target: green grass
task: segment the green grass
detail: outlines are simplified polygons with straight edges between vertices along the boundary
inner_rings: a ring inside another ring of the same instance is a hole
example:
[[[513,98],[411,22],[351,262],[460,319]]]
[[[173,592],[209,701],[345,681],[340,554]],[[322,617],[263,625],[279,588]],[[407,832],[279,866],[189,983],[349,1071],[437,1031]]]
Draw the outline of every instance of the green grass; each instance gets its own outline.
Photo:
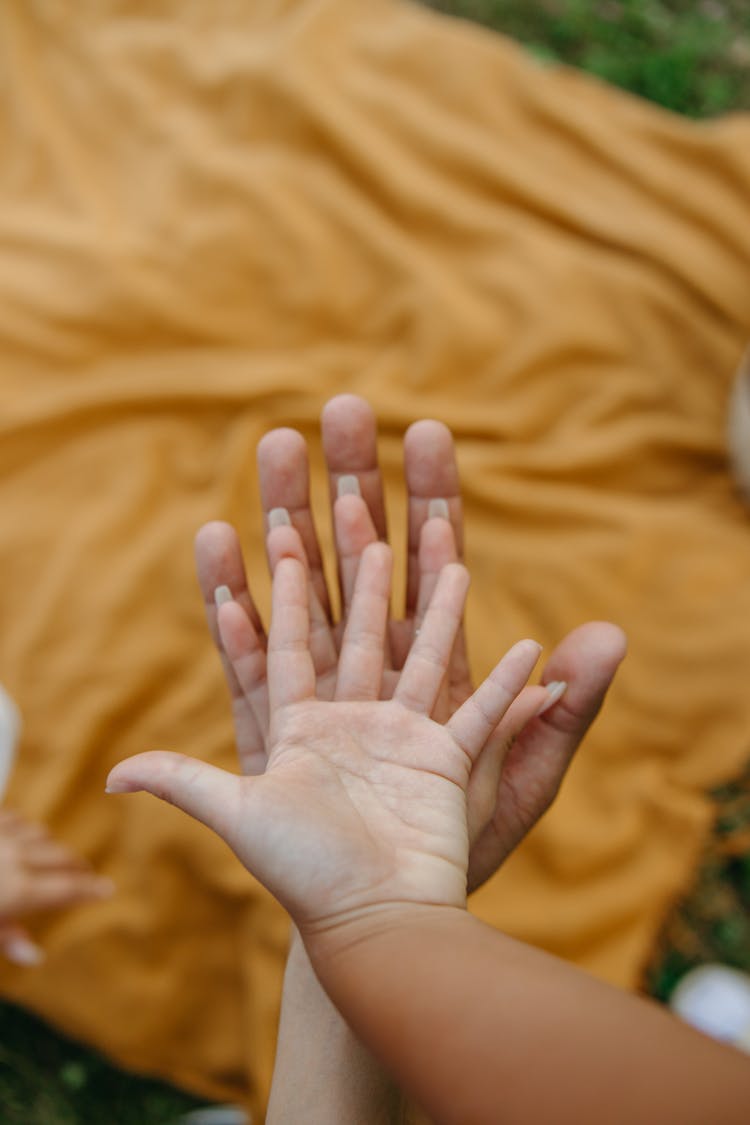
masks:
[[[699,117],[750,106],[750,0],[541,0],[435,0],[432,7],[480,22],[519,39],[541,58],[572,64],[678,112]],[[4,1125],[169,1125],[198,1101],[163,1084],[121,1073],[96,1053],[66,1040],[35,1018],[9,1005],[0,1005],[0,1122]],[[750,853],[725,844],[750,826],[750,777],[716,795],[722,810],[712,848],[700,873],[693,895],[670,918],[646,980],[653,995],[665,999],[686,969],[712,959],[750,970]]]
[[[703,860],[689,896],[673,910],[665,925],[644,980],[646,990],[657,999],[667,1000],[677,982],[689,969],[708,962],[718,962],[750,973],[750,765],[744,776],[716,791],[717,814],[714,832],[708,842]]]
[[[750,3],[746,0],[541,0],[525,3],[521,0],[427,0],[433,8],[478,22],[519,39],[540,57],[573,65],[679,113],[703,118],[741,107],[750,108]]]
[[[0,1004],[0,1122],[4,1125],[173,1125],[182,1113],[204,1103],[162,1083],[119,1072],[100,1055],[59,1035],[35,1017],[9,1004]]]

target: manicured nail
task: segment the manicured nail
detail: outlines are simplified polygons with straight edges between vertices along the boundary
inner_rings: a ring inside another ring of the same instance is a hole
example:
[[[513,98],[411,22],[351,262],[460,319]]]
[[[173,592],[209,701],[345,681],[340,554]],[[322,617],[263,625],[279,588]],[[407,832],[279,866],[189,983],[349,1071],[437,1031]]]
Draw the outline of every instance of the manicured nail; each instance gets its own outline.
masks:
[[[3,951],[8,960],[18,965],[30,967],[40,964],[45,958],[45,953],[40,947],[26,938],[11,938],[3,947]]]
[[[341,497],[349,494],[358,496],[362,495],[358,479],[355,475],[343,475],[338,478],[337,487],[337,496]]]
[[[541,705],[536,714],[539,716],[543,714],[555,704],[563,695],[568,687],[567,682],[561,681],[554,681],[545,685],[547,693],[547,698]]]
[[[116,794],[142,792],[140,786],[133,786],[124,780],[116,779],[114,780],[108,780],[105,787],[105,794]]]
[[[230,588],[226,585],[219,585],[214,592],[214,600],[217,608],[221,605],[233,600]]]
[[[280,526],[291,526],[291,521],[288,509],[281,507],[270,509],[268,516],[268,525],[269,531]]]
[[[429,501],[428,508],[428,519],[436,518],[449,519],[449,509],[447,501],[441,498],[434,498]]]

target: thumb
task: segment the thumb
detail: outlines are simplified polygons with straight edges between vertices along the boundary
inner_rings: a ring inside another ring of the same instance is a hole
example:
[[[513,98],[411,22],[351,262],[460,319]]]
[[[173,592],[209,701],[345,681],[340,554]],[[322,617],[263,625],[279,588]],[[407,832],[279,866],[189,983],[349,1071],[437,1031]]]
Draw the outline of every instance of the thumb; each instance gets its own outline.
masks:
[[[144,791],[172,804],[206,825],[226,840],[237,820],[238,805],[243,779],[235,775],[203,762],[177,753],[156,751],[140,754],[127,759],[115,766],[108,776],[105,792],[112,794]]]
[[[542,682],[565,681],[568,687],[559,703],[539,718],[535,719],[523,730],[507,756],[504,765],[519,792],[525,787],[535,793],[534,820],[538,818],[554,798],[575,752],[597,716],[613,678],[626,653],[626,637],[618,626],[605,622],[590,622],[573,630],[557,647],[543,671]]]
[[[626,653],[627,643],[625,635],[619,627],[607,622],[595,621],[579,626],[566,636],[553,653],[544,670],[542,678],[545,683],[552,680],[565,681],[568,685],[562,704],[545,714],[544,721],[548,728],[562,736],[567,735],[571,750],[574,750],[597,716],[616,672]]]

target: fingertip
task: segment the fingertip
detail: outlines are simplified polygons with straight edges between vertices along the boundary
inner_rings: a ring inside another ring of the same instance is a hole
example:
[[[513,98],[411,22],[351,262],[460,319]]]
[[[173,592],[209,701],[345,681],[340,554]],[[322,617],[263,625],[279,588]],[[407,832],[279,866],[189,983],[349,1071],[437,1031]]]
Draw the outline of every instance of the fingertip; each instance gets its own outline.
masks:
[[[114,793],[130,793],[143,791],[174,806],[220,833],[236,809],[236,802],[243,779],[202,761],[177,753],[165,751],[150,751],[125,760],[114,767],[107,780],[107,791]]]
[[[304,572],[304,567],[300,559],[295,554],[286,554],[278,559],[277,567],[278,577],[285,577],[290,576],[298,579]]]
[[[105,786],[105,794],[119,794],[140,792],[145,790],[150,791],[149,787],[144,783],[149,773],[153,773],[163,763],[163,759],[173,755],[158,751],[148,751],[125,759],[114,766],[108,775]]]
[[[325,403],[321,412],[321,424],[324,426],[345,419],[349,422],[355,415],[358,419],[375,421],[375,413],[368,401],[360,396],[350,393],[343,393],[334,396]]]
[[[453,437],[452,432],[446,424],[436,419],[420,419],[411,424],[407,429],[404,438],[404,446],[421,445],[428,447],[436,444],[442,448],[453,445]]]
[[[306,453],[307,447],[303,435],[298,431],[290,427],[277,427],[264,434],[258,443],[256,452],[258,461],[269,459],[276,460],[293,450],[297,450]]]
[[[435,571],[450,563],[458,561],[458,552],[455,534],[451,522],[442,518],[428,518],[421,526],[419,538],[418,556],[420,568]]]
[[[364,547],[362,554],[362,561],[366,558],[371,562],[377,562],[383,566],[391,567],[393,559],[393,552],[390,546],[386,543],[379,540],[375,540]]]
[[[527,669],[527,679],[535,667],[543,650],[542,644],[535,640],[530,638],[524,638],[511,646],[506,656],[517,662],[521,662]]]
[[[440,497],[454,502],[452,518],[456,523],[456,533],[460,538],[460,484],[453,436],[447,425],[434,419],[422,419],[412,424],[407,431],[404,440],[404,464],[407,486],[412,498],[422,501],[429,501]]]
[[[279,557],[273,569],[272,596],[272,605],[276,608],[288,601],[292,604],[308,605],[307,589],[308,585],[308,573],[305,564],[294,554],[285,554]],[[273,612],[270,626],[273,631]]]
[[[622,658],[626,655],[628,644],[627,635],[621,627],[613,622],[601,620],[595,620],[584,623],[573,630],[568,636],[579,638],[585,641],[587,648],[593,653],[595,651]]]
[[[627,654],[628,648],[628,638],[626,633],[618,624],[603,621],[595,623],[599,626],[602,638],[607,638],[607,642],[611,653],[618,658],[618,663],[622,661]]]
[[[373,409],[365,399],[352,394],[344,394],[336,396],[325,404],[321,414],[321,435],[329,472],[333,473],[340,472],[347,475],[355,471],[363,471],[373,468],[377,462],[377,421]]]
[[[237,533],[232,525],[222,521],[213,521],[200,528],[195,537],[194,546],[194,556],[198,582],[211,623],[210,611],[215,608],[215,590],[220,586],[228,586],[232,591],[234,597],[248,594],[242,553]]]
[[[606,621],[591,621],[578,626],[565,636],[550,656],[544,675],[544,679],[568,681],[576,686],[576,692],[583,688],[596,694],[608,686],[627,653],[628,644],[626,634],[620,626]]]
[[[263,511],[283,506],[292,512],[309,508],[309,474],[307,444],[302,434],[290,428],[278,428],[264,435],[257,448],[258,477]]]
[[[198,579],[205,597],[210,597],[211,587],[219,584],[218,579],[223,578],[229,573],[234,577],[237,571],[242,569],[241,554],[239,554],[239,540],[235,528],[229,523],[222,521],[212,521],[201,526],[196,533],[194,539],[194,556]]]
[[[490,675],[494,676],[497,671],[504,675],[508,669],[513,677],[520,677],[519,682],[526,682],[538,660],[539,656],[542,651],[542,644],[530,638],[525,638],[512,645],[502,657]]]
[[[307,574],[309,568],[309,564],[302,537],[294,526],[280,524],[269,531],[266,541],[266,546],[270,571],[273,576],[279,563],[283,558],[293,558],[300,562]]]
[[[217,520],[212,520],[200,526],[194,536],[194,546],[196,550],[202,549],[210,543],[213,543],[217,537],[222,537],[235,534],[235,529],[231,524],[225,521]]]
[[[367,503],[360,495],[353,493],[345,493],[336,497],[333,504],[333,514],[337,551],[341,554],[347,555],[360,554],[368,543],[378,538],[377,532]]]
[[[344,521],[348,524],[359,520],[363,512],[369,513],[367,505],[360,492],[352,490],[348,491],[344,490],[337,493],[333,503],[334,518],[338,521]]]
[[[446,564],[443,569],[443,573],[459,584],[463,585],[467,591],[471,583],[471,576],[467,567],[462,563],[458,561],[454,561]]]

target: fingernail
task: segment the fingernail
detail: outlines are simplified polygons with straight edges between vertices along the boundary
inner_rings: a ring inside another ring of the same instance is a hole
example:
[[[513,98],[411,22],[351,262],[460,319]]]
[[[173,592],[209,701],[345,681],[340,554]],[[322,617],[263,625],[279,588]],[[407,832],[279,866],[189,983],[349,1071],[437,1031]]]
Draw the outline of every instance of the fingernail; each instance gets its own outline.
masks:
[[[568,687],[567,682],[561,681],[554,681],[545,685],[548,697],[541,705],[536,714],[538,716],[542,715],[556,703],[563,695]]]
[[[214,592],[214,600],[217,608],[221,605],[233,600],[230,588],[226,585],[219,585]]]
[[[133,787],[126,780],[114,779],[116,780],[108,780],[104,789],[105,794],[115,794],[141,792],[140,786]]]
[[[358,496],[362,495],[358,479],[355,475],[343,475],[338,478],[337,487],[337,496],[341,497],[349,494]]]
[[[291,526],[291,520],[288,510],[282,507],[278,507],[270,510],[268,514],[268,525],[269,531],[280,526]]]
[[[45,958],[44,951],[34,943],[24,938],[10,939],[4,946],[3,951],[8,960],[18,965],[25,966],[34,966],[40,964]]]
[[[449,519],[449,509],[447,501],[441,498],[430,499],[428,506],[428,519],[436,518]]]

